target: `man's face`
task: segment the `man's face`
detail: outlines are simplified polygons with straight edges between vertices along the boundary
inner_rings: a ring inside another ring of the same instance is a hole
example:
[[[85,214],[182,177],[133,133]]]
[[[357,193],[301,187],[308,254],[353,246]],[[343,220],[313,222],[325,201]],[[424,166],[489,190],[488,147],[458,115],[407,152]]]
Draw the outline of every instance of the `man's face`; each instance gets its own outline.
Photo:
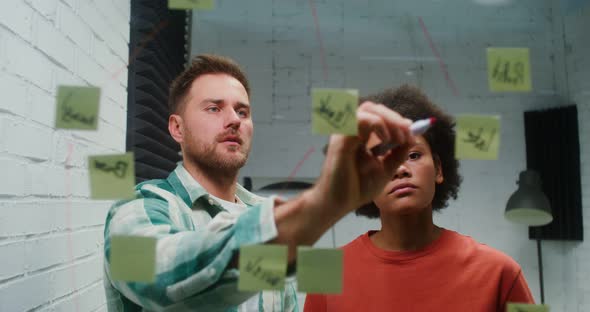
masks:
[[[253,129],[248,95],[243,85],[235,78],[226,74],[206,74],[197,78],[192,84],[181,112],[179,126],[181,131],[180,140],[175,138],[182,145],[185,161],[190,161],[208,172],[235,173],[246,163],[250,149]]]
[[[414,145],[409,150],[407,160],[395,170],[395,174],[391,181],[387,184],[381,194],[376,197],[374,202],[379,209],[382,217],[386,215],[405,215],[419,213],[424,211],[424,209],[431,209],[432,202],[435,192],[435,184],[443,182],[443,176],[439,166],[436,166],[429,144],[422,136],[418,136]]]

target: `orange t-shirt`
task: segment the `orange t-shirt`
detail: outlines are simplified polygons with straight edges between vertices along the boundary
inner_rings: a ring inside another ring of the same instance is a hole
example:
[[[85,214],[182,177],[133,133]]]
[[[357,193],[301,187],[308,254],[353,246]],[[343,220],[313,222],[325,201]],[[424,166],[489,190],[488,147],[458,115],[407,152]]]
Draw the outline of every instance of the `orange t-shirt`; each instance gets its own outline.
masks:
[[[375,246],[370,239],[371,232],[366,233],[343,247],[343,292],[339,295],[331,295],[307,294],[304,312],[333,311],[457,311],[506,311],[506,302],[534,303],[533,299],[520,267],[513,259],[499,251],[477,242],[471,238],[449,230],[443,230],[439,238],[422,250],[397,252],[384,250]]]

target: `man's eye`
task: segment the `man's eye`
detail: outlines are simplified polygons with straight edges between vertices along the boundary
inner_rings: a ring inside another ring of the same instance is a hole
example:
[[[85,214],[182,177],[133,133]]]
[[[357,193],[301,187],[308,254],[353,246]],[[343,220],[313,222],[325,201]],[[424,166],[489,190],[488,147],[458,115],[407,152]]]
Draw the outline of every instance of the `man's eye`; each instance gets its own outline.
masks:
[[[248,111],[244,110],[240,110],[239,112],[238,110],[238,113],[241,117],[246,118],[250,115],[249,114]]]
[[[421,154],[417,152],[413,152],[409,154],[409,159],[414,160],[419,159],[421,156]]]
[[[207,108],[207,111],[214,112],[218,112],[220,111],[218,107],[212,106],[214,107],[211,107]]]

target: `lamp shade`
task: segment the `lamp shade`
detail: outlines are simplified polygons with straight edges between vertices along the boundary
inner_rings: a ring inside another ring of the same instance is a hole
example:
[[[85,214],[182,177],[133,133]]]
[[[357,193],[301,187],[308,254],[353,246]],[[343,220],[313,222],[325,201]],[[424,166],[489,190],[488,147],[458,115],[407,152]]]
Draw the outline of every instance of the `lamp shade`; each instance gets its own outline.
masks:
[[[553,218],[549,201],[541,189],[541,179],[536,171],[527,170],[520,172],[518,184],[519,186],[516,192],[512,194],[507,203],[505,213],[505,218],[515,223],[524,224],[531,226],[538,226],[547,224],[551,222]]]

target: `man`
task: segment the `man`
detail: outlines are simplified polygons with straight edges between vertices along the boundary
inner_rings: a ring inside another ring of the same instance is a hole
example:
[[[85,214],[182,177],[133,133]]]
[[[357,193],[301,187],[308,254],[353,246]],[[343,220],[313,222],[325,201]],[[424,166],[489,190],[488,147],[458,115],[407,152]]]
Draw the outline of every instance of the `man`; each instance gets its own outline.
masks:
[[[369,231],[343,247],[343,293],[338,295],[327,295],[313,294],[306,297],[305,312],[350,311],[474,311],[506,312],[507,302],[533,303],[533,299],[520,266],[508,256],[467,236],[437,226],[433,221],[433,211],[445,208],[449,199],[457,197],[461,180],[458,168],[460,163],[454,158],[454,145],[455,139],[454,120],[435,105],[417,88],[405,85],[397,89],[389,89],[366,98],[380,103],[406,117],[416,120],[432,117],[436,118],[436,123],[422,135],[415,137],[415,143],[409,147],[405,161],[393,170],[393,177],[373,200],[357,210],[357,214],[380,219],[382,228],[378,231]]]
[[[244,74],[232,60],[214,55],[199,55],[191,64],[171,85],[169,103],[169,133],[180,144],[183,159],[167,179],[146,181],[137,185],[135,199],[115,204],[108,214],[105,226],[105,284],[109,311],[167,310],[172,311],[196,310],[201,311],[288,311],[297,310],[295,293],[292,288],[279,292],[249,293],[237,291],[239,248],[244,245],[269,243],[287,245],[289,263],[294,264],[297,245],[311,245],[338,220],[360,205],[370,201],[391,177],[391,172],[402,162],[407,146],[414,141],[409,132],[410,121],[383,106],[370,102],[362,104],[357,111],[359,136],[331,136],[326,159],[317,183],[295,199],[285,202],[275,198],[265,199],[250,193],[237,183],[238,171],[247,161],[253,132],[249,84]],[[156,279],[154,283],[116,281],[111,278],[109,268],[111,238],[115,235],[131,235],[157,237]],[[399,147],[383,156],[373,157],[364,146],[373,131],[383,140],[399,142]]]

